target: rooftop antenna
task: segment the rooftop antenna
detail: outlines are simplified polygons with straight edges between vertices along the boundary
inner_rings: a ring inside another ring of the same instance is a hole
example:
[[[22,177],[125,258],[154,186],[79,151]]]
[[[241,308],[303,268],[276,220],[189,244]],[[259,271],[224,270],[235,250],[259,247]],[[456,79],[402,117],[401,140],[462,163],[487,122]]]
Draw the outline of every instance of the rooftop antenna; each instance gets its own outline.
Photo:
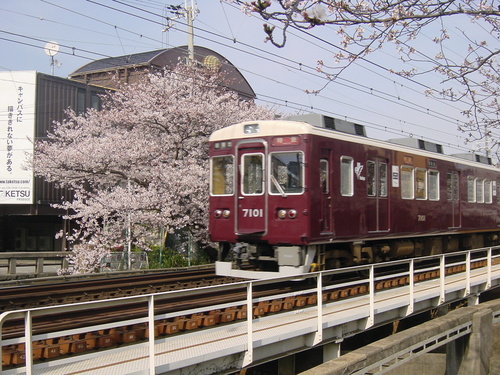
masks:
[[[54,59],[54,57],[59,51],[59,45],[57,42],[51,41],[45,44],[44,51],[46,55],[50,56],[51,60],[50,67],[51,65],[51,75],[54,75],[54,67],[56,64],[58,68],[62,65],[61,64],[58,60]]]

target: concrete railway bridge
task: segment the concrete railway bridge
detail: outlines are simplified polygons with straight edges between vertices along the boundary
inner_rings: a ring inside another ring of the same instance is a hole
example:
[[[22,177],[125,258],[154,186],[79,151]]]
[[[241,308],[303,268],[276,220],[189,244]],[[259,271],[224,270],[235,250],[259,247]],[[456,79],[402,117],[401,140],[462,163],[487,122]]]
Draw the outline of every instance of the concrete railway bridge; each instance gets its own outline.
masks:
[[[91,302],[7,312],[0,315],[0,329],[8,320],[25,318],[25,337],[2,340],[2,346],[25,343],[25,360],[22,367],[0,369],[1,374],[96,374],[110,375],[137,374],[231,374],[274,360],[282,364],[278,371],[283,374],[295,374],[292,356],[313,348],[322,351],[323,364],[307,370],[305,374],[370,374],[387,372],[423,354],[443,346],[447,348],[447,370],[451,373],[488,374],[487,358],[491,357],[492,325],[500,321],[500,299],[479,304],[478,295],[500,286],[500,254],[497,248],[469,250],[458,262],[451,254],[428,257],[435,262],[417,272],[415,261],[407,260],[377,265],[356,267],[365,277],[366,292],[339,299],[323,298],[341,288],[348,289],[360,281],[347,281],[339,285],[323,285],[324,276],[331,273],[336,279],[352,270],[339,270],[311,274],[312,281],[308,290],[297,292],[278,292],[272,296],[257,299],[253,289],[258,285],[286,281],[295,282],[297,277],[254,281]],[[243,286],[247,289],[246,297],[240,301],[213,305],[208,310],[221,311],[243,306],[254,314],[246,314],[246,318],[225,324],[214,324],[199,330],[187,331],[175,335],[155,336],[155,323],[171,320],[179,316],[193,316],[207,311],[206,306],[157,315],[153,314],[155,303],[180,295],[191,300],[215,288],[229,292]],[[117,327],[140,325],[146,326],[146,339],[108,349],[61,357],[48,361],[33,363],[33,342],[60,337],[71,337],[88,331],[101,332]],[[144,317],[74,329],[34,335],[32,331],[32,320],[40,316],[89,309],[99,306],[116,308],[140,302],[148,306],[148,312]],[[429,310],[445,306],[458,301],[467,301],[468,307],[462,307],[420,326],[403,331],[360,349],[341,356],[343,341],[368,330]],[[314,303],[265,315],[254,313],[255,305],[266,306],[277,300],[304,299],[305,295],[317,297]],[[387,288],[378,287],[396,278],[407,278],[407,283]],[[436,276],[431,278],[411,276],[417,273]],[[391,271],[380,275],[379,266]]]

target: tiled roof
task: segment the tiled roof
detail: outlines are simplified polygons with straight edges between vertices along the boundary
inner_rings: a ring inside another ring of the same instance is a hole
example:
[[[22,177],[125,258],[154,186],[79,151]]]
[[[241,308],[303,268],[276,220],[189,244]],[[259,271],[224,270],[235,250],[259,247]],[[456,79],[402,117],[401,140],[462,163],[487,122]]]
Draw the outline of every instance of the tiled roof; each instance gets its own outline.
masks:
[[[127,55],[96,60],[85,65],[70,74],[71,76],[98,71],[109,70],[115,69],[117,67],[137,66],[142,65],[148,65],[155,57],[168,50],[162,49],[158,50]]]

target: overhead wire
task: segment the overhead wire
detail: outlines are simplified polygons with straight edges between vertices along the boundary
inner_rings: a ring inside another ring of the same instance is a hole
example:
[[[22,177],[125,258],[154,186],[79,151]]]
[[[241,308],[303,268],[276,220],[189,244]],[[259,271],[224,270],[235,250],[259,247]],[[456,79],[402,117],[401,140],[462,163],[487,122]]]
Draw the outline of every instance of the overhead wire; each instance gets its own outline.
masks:
[[[122,1],[118,0],[111,0],[114,2],[122,4],[127,6],[131,6],[133,8],[137,10],[140,10],[150,14],[154,14],[153,13],[143,9],[127,4]],[[434,130],[435,132],[435,129],[427,128],[429,127],[423,127],[430,130]],[[93,3],[95,3],[95,1],[91,0],[86,0]],[[109,8],[114,9],[115,9],[119,11],[121,11],[121,10],[111,7]],[[428,114],[429,111],[426,107],[425,112],[427,112]],[[353,106],[351,102],[349,105]],[[125,12],[128,14],[131,14],[127,12]],[[443,133],[448,135],[448,134],[443,132]],[[408,106],[408,108],[412,108],[410,107]],[[206,30],[202,30],[205,31],[206,33]],[[262,94],[258,94],[261,95],[262,97]],[[201,30],[198,28],[197,28],[197,29]],[[366,108],[363,109],[366,110]],[[144,17],[139,17],[142,18]],[[178,30],[181,31],[183,30]],[[347,103],[342,103],[345,104]],[[414,124],[417,125],[419,124]]]
[[[158,16],[158,15],[154,13],[149,11],[123,2],[119,0],[112,0],[113,2],[129,6],[137,10],[140,10],[146,13],[151,14]],[[231,38],[229,38],[212,32],[207,31],[195,26],[194,28],[199,31],[207,32],[213,35],[223,38],[227,40]],[[117,8],[112,7],[98,3],[92,0],[85,0],[88,2],[103,6],[107,8],[115,10],[120,12],[124,12]],[[238,42],[248,47],[255,49],[259,49],[244,43]],[[199,38],[204,38],[202,39],[213,41],[213,40],[207,38],[199,35],[196,36]],[[274,60],[262,57],[257,55],[257,57],[260,57],[272,62],[276,62]],[[242,49],[232,48],[241,51],[239,52],[250,53]],[[421,109],[425,112],[429,112],[429,109],[422,107]],[[377,66],[382,68],[387,71],[387,69],[379,64],[374,64]],[[283,58],[282,56],[270,53],[275,57]],[[312,72],[315,68],[307,66]],[[260,53],[261,52],[269,53],[269,52],[260,49]],[[415,105],[415,104],[407,100],[407,103]],[[129,12],[125,12],[128,15],[134,15]],[[146,19],[142,16],[138,16],[140,19]],[[187,25],[181,21],[177,21],[181,24]],[[185,32],[183,30],[175,29],[181,32]],[[291,66],[292,69],[298,69],[295,67]],[[284,58],[285,60],[292,61],[292,60]],[[373,92],[373,88],[369,90]],[[255,54],[249,53],[251,54],[255,56]],[[402,100],[399,97],[398,100]],[[457,121],[454,118],[453,121]],[[156,22],[154,21],[150,20],[152,22]],[[293,61],[295,64],[297,62]]]
[[[124,11],[111,7],[107,6],[111,9],[122,12]],[[111,25],[111,24],[95,19],[95,20],[109,25],[110,27]],[[151,22],[151,20],[144,17],[140,17],[143,19]],[[297,69],[297,68],[293,66],[289,66],[290,69]],[[136,15],[129,13],[131,12],[125,12],[128,14],[133,16],[137,16]],[[52,5],[54,5],[47,1],[43,1]],[[256,55],[257,56],[261,58],[265,58],[264,57]],[[96,4],[97,3],[93,1],[89,1],[91,2]],[[306,105],[302,105],[303,107],[307,107]],[[81,14],[81,15],[86,16],[88,15]],[[224,38],[230,39],[231,38],[224,37]],[[306,70],[300,70],[303,72]],[[218,35],[220,36],[218,37],[223,37],[223,36]],[[244,51],[246,53],[250,53],[245,51]],[[282,59],[282,58],[280,55],[279,57]],[[100,5],[102,4],[98,4],[96,5]],[[182,31],[184,30],[180,30],[178,31]],[[109,57],[111,56],[107,56],[105,57]],[[266,53],[268,53],[267,50]],[[98,54],[101,55],[103,54]],[[121,1],[120,3],[122,3]],[[56,6],[58,6],[57,4]],[[128,31],[127,29],[126,31]],[[204,31],[203,29],[202,31]],[[136,32],[135,34],[137,34]],[[248,46],[247,44],[246,46]],[[272,61],[271,59],[270,61]],[[290,61],[292,61],[291,59]],[[294,63],[296,63],[295,61]],[[304,67],[303,65],[302,67]],[[309,66],[308,68],[310,68]],[[142,35],[141,36],[142,38]]]

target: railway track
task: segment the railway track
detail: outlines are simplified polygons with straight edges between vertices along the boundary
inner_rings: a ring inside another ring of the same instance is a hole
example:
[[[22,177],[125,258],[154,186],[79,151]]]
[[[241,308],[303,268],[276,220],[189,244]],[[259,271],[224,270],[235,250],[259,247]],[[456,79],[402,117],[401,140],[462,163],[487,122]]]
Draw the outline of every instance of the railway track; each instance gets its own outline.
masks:
[[[211,311],[211,306],[245,300],[247,291],[243,283],[241,289],[230,292],[206,292],[195,298],[187,299],[181,295],[155,300],[155,315],[165,314],[197,308],[203,310],[203,306],[207,307],[206,311],[186,316],[175,316],[170,318],[157,320],[154,328],[155,336],[175,335],[220,324],[227,324],[247,318],[248,313],[246,304]],[[149,329],[146,322],[100,330],[42,340],[33,342],[33,361],[44,361],[94,350],[126,345],[148,338]],[[33,319],[33,336],[47,332],[69,330],[144,317],[148,308],[145,303],[126,304],[119,312],[114,308],[104,308],[67,313],[42,319],[38,318]],[[268,300],[254,303],[251,313],[254,318],[317,304],[317,293],[300,293],[310,287],[306,281],[289,284],[276,284],[271,287],[255,287],[253,297],[263,299],[278,292],[282,294],[289,292],[292,296],[284,298]],[[322,293],[322,302],[326,303],[344,298],[349,298],[369,292],[368,284],[365,279],[358,284],[347,287],[334,287]],[[2,367],[9,368],[24,365],[25,359],[24,343],[2,346]],[[380,274],[381,281],[374,283],[375,290],[380,290],[405,286],[410,282],[409,276],[400,276],[392,278],[385,278]],[[24,320],[10,320],[2,328],[2,339],[21,337],[24,333]],[[417,282],[440,277],[440,271],[435,269],[430,271],[416,271],[412,281]],[[158,287],[139,287],[131,285],[127,292],[156,293]],[[447,275],[466,271],[465,265],[448,266],[445,270]],[[471,261],[471,269],[486,267],[486,260]],[[176,276],[181,279],[194,278],[194,272],[185,277]],[[104,297],[101,293],[99,298],[112,298],[111,294]],[[197,275],[203,280],[207,275]]]
[[[213,267],[193,269],[178,271],[159,272],[155,273],[135,275],[118,275],[108,274],[100,278],[63,280],[49,284],[5,286],[1,287],[2,295],[0,302],[0,312],[72,303],[90,301],[144,294],[164,292],[174,290],[193,288],[199,286],[216,285],[235,281],[235,279],[215,276]]]

